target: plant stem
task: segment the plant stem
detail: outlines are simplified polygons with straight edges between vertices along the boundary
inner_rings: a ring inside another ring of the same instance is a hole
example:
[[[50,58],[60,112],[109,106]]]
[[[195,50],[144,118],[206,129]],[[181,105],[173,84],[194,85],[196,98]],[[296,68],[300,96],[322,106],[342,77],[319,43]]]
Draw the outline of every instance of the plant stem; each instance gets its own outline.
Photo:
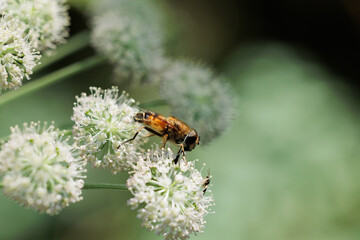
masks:
[[[52,64],[70,55],[75,52],[84,48],[89,45],[89,31],[85,31],[81,32],[71,37],[67,42],[67,43],[58,47],[55,54],[47,57],[43,57],[41,61],[41,64],[37,66],[34,70],[34,72],[37,72],[42,70]]]
[[[85,183],[83,189],[115,189],[124,190],[128,190],[127,186],[124,184],[120,184],[102,183]]]
[[[0,96],[0,106],[12,100],[25,95],[41,89],[57,82],[64,80],[69,77],[104,62],[106,60],[102,57],[94,56],[87,59],[79,61],[68,66],[53,72],[49,74],[31,82],[21,87],[19,90],[15,91],[6,92]]]
[[[102,183],[85,183],[83,189],[113,189],[124,190],[128,190],[127,186],[124,184],[120,184]],[[4,186],[0,181],[0,188],[3,188]]]

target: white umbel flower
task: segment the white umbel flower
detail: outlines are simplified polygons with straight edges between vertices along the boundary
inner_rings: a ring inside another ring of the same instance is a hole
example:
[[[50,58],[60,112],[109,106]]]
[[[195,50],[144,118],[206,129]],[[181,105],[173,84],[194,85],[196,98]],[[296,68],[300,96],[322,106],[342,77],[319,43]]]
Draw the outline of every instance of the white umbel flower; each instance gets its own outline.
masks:
[[[129,98],[126,93],[119,94],[119,90],[115,87],[111,89],[103,90],[99,88],[90,87],[91,94],[89,95],[82,93],[81,97],[77,97],[72,118],[75,123],[73,129],[74,139],[82,153],[83,158],[90,162],[96,167],[109,168],[114,174],[120,171],[129,169],[131,162],[136,161],[141,150],[140,145],[144,142],[141,138],[142,132],[134,141],[121,145],[118,150],[118,146],[126,140],[132,138],[140,126],[132,120],[138,109],[132,106],[135,102],[134,99]]]
[[[35,50],[31,48],[30,44],[23,38],[25,30],[24,26],[19,22],[15,20],[7,21],[1,18],[0,23],[0,91],[9,89],[13,90],[18,88],[22,85],[22,81],[24,78],[29,79],[34,67],[37,65],[40,55]]]
[[[140,14],[131,16],[131,12],[127,12],[126,8],[119,11],[113,10],[109,10],[93,19],[93,29],[91,37],[91,42],[98,52],[106,56],[115,67],[114,69],[115,77],[120,80],[127,80],[133,83],[152,82],[159,80],[158,73],[162,68],[164,64],[163,55],[163,51],[161,45],[161,33],[158,32],[142,20]]]
[[[172,108],[172,113],[177,117],[185,121],[197,131],[201,137],[201,142],[206,144],[223,132],[228,125],[234,113],[234,102],[230,87],[223,78],[216,76],[210,68],[190,62],[182,61],[175,61],[164,71],[163,75],[161,93],[165,100],[169,103]]]
[[[134,165],[131,175],[127,182],[127,187],[134,196],[127,203],[134,209],[139,207],[138,216],[142,221],[143,226],[149,230],[154,230],[157,234],[161,235],[166,239],[185,239],[189,238],[191,234],[202,232],[205,224],[204,217],[210,212],[210,208],[213,204],[213,197],[203,193],[204,185],[206,178],[202,177],[200,172],[195,169],[194,162],[189,162],[186,164],[182,159],[179,164],[173,164],[174,155],[169,148],[167,151],[158,149],[155,151],[150,151]]]
[[[18,19],[26,25],[30,41],[35,48],[40,51],[48,50],[48,52],[56,48],[57,45],[65,42],[65,38],[69,35],[68,27],[70,24],[70,20],[67,12],[68,8],[65,4],[65,0],[0,0],[4,3],[0,5],[0,12],[4,17],[6,19]]]
[[[17,202],[26,207],[32,208],[42,213],[46,213],[51,215],[59,213],[62,209],[72,203],[82,200],[81,194],[84,183],[84,163],[74,152],[72,147],[62,137],[58,130],[54,129],[54,125],[46,126],[42,126],[38,123],[31,123],[30,125],[24,124],[22,129],[17,126],[11,128],[11,134],[8,141],[3,145],[0,154],[0,174],[3,175],[3,191],[5,195]]]

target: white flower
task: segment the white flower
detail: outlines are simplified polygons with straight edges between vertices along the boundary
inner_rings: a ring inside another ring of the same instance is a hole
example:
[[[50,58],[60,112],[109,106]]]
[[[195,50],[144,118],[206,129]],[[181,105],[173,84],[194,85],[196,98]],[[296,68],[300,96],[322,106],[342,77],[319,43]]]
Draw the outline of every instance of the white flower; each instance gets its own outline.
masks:
[[[135,0],[133,1],[121,1],[112,8],[109,8],[93,19],[93,29],[91,37],[91,41],[93,45],[99,52],[107,57],[115,66],[115,76],[121,80],[130,80],[134,83],[148,82],[159,80],[158,73],[163,67],[164,63],[162,45],[162,34],[159,27],[154,25],[155,20],[158,16],[154,14],[153,19],[149,18],[152,14],[150,1],[143,1]],[[151,15],[146,17],[143,15]]]
[[[65,42],[65,38],[69,35],[68,28],[70,21],[67,11],[69,7],[65,5],[65,0],[2,0],[4,4],[0,4],[0,12],[4,17],[6,19],[18,19],[27,25],[29,38],[33,46],[38,50],[42,51],[55,49],[57,45]]]
[[[3,190],[5,195],[24,206],[32,208],[40,212],[44,212],[51,215],[59,213],[62,209],[72,203],[82,200],[81,194],[84,183],[84,161],[81,161],[66,140],[62,139],[62,135],[55,129],[53,125],[41,127],[39,123],[32,123],[29,125],[25,124],[21,130],[18,126],[11,128],[11,134],[8,141],[3,145],[0,154],[0,174],[3,175]]]
[[[173,114],[186,122],[200,134],[202,143],[207,143],[222,133],[229,124],[234,112],[234,100],[230,90],[230,86],[225,82],[223,78],[216,76],[210,68],[189,62],[183,61],[174,61],[164,72],[160,91],[163,96],[171,105]]]
[[[205,222],[203,217],[211,213],[209,208],[214,205],[212,196],[204,195],[203,191],[206,178],[202,177],[200,172],[195,169],[194,162],[189,162],[186,164],[182,159],[179,164],[173,164],[174,155],[169,148],[167,151],[158,149],[155,151],[150,151],[134,165],[131,175],[127,182],[128,189],[135,196],[127,202],[134,209],[139,207],[138,216],[143,222],[143,226],[150,230],[154,230],[157,234],[161,235],[166,239],[187,239],[193,233],[203,232]]]
[[[77,97],[72,118],[75,123],[73,129],[74,139],[82,153],[83,158],[91,162],[96,167],[108,168],[114,173],[129,169],[131,162],[136,161],[138,157],[139,151],[142,151],[139,146],[143,143],[141,131],[136,140],[121,145],[118,150],[118,146],[125,141],[133,137],[136,131],[141,127],[133,121],[133,117],[138,110],[137,108],[131,106],[135,101],[127,96],[124,92],[120,95],[118,90],[115,86],[111,89],[103,90],[99,88],[90,87],[91,95],[82,94],[81,97]]]
[[[3,88],[4,90],[11,89],[16,89],[20,87],[24,78],[29,79],[29,75],[31,75],[34,68],[38,62],[40,56],[37,52],[33,50],[28,42],[23,38],[25,30],[24,26],[19,22],[15,20],[7,21],[3,19],[0,19],[0,93]]]

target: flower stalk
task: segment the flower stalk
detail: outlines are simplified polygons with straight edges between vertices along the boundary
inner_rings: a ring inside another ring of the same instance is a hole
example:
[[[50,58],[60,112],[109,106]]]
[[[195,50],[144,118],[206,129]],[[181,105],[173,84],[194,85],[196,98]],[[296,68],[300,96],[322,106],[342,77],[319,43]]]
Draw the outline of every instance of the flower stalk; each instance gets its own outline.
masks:
[[[72,64],[59,70],[53,72],[49,74],[27,84],[22,87],[18,90],[4,93],[0,97],[0,106],[17,98],[23,96],[41,89],[56,83],[64,80],[71,76],[91,68],[106,61],[103,57],[95,56],[89,58]]]
[[[125,184],[121,184],[103,183],[85,183],[83,189],[91,190],[92,189],[113,189],[124,190],[128,190],[127,186]],[[3,188],[4,184],[0,182],[0,188]]]
[[[121,184],[103,183],[85,183],[83,189],[113,189],[124,190],[128,190],[126,184]],[[1,187],[1,183],[0,185]]]
[[[89,31],[83,31],[73,36],[69,39],[65,45],[62,45],[57,48],[56,53],[56,54],[48,56],[49,57],[43,57],[41,61],[41,64],[37,66],[34,70],[34,71],[38,72],[44,69],[54,63],[84,48],[89,45],[90,40],[89,39]]]

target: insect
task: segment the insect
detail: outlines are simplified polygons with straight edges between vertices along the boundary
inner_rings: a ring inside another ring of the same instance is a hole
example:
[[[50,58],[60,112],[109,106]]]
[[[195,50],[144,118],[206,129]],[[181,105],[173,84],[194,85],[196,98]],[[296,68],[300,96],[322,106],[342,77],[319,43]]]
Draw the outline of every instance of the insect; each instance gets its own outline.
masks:
[[[209,169],[208,174],[205,178],[204,184],[202,185],[203,189],[203,194],[205,194],[210,183],[210,176],[211,178],[210,174],[210,170]]]
[[[135,134],[132,138],[127,140],[119,145],[118,148],[123,144],[128,142],[134,140],[139,133],[144,128],[151,133],[144,137],[149,137],[155,135],[162,137],[162,148],[164,148],[167,142],[170,141],[179,146],[181,146],[174,160],[175,164],[177,163],[181,153],[185,156],[185,151],[190,151],[194,149],[200,142],[200,138],[198,134],[195,130],[191,128],[184,122],[172,116],[166,117],[160,114],[149,111],[146,111],[137,113],[133,118],[135,122],[143,123],[143,125]]]

